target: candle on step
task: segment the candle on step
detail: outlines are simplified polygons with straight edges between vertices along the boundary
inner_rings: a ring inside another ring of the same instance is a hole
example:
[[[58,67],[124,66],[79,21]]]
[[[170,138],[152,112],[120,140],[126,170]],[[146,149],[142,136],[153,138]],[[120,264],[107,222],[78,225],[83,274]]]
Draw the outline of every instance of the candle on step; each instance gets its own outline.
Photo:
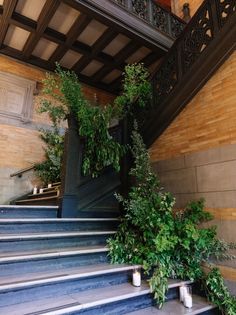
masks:
[[[179,294],[180,302],[184,302],[184,297],[186,289],[187,288],[183,285],[182,284],[179,288]]]
[[[184,306],[188,308],[192,308],[192,287],[190,285],[186,285],[184,291]]]
[[[33,194],[37,194],[37,188],[36,185],[33,189]]]
[[[141,273],[138,269],[134,269],[134,271],[132,277],[132,282],[133,286],[140,287],[141,285]]]
[[[52,184],[50,182],[48,185],[48,188],[51,188],[52,186]]]
[[[40,188],[39,193],[43,193],[43,188]]]

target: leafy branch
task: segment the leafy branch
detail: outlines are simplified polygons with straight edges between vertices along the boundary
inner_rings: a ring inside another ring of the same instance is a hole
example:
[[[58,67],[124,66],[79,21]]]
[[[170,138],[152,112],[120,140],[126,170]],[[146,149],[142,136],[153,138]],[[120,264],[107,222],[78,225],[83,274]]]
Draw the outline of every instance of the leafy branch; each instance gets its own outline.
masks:
[[[109,254],[113,263],[122,263],[141,264],[149,277],[149,284],[154,296],[160,307],[163,305],[168,287],[167,282],[168,278],[178,278],[184,280],[202,280],[206,285],[207,291],[212,301],[217,301],[218,305],[222,302],[221,309],[227,310],[228,314],[236,314],[230,311],[235,307],[233,298],[231,299],[225,290],[222,285],[222,276],[218,274],[217,283],[214,287],[213,275],[217,272],[209,273],[207,278],[202,265],[203,262],[209,262],[212,258],[221,259],[231,259],[236,258],[227,251],[235,245],[229,244],[217,239],[216,232],[216,227],[203,228],[199,227],[200,223],[211,220],[212,216],[208,213],[204,211],[204,201],[202,200],[192,202],[186,207],[185,211],[174,213],[173,208],[175,201],[171,194],[163,191],[157,178],[153,172],[149,160],[149,156],[142,139],[136,128],[132,135],[132,152],[134,159],[134,165],[129,174],[135,178],[135,185],[131,187],[127,200],[118,194],[117,200],[122,203],[125,211],[125,215],[118,229],[116,236],[108,241],[109,250]],[[225,306],[224,301],[230,301],[231,308]]]

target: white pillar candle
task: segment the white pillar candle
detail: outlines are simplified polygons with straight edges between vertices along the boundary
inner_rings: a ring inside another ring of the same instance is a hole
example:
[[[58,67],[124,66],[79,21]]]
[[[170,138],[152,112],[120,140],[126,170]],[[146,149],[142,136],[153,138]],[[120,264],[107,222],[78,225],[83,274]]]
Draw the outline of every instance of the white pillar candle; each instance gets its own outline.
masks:
[[[48,188],[51,188],[52,186],[51,182],[49,185],[48,183]]]
[[[185,294],[184,297],[184,306],[188,308],[192,308],[192,296],[189,294]]]
[[[43,188],[40,188],[39,193],[43,193]]]
[[[185,294],[186,290],[186,287],[182,285],[179,287],[179,294],[180,302],[184,302],[184,296],[186,293]]]
[[[140,271],[136,270],[133,272],[132,278],[132,282],[133,286],[140,287],[141,285],[141,275]]]
[[[36,185],[33,189],[33,194],[37,194],[37,188]]]

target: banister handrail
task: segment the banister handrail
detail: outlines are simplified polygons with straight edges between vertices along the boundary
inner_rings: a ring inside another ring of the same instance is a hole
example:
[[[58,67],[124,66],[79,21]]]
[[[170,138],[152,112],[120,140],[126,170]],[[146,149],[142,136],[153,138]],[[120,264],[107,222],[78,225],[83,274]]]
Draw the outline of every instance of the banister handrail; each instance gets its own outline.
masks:
[[[26,168],[24,168],[18,171],[11,174],[10,173],[10,177],[19,176],[17,177],[22,177],[22,176],[24,173],[29,171],[35,169],[36,164],[34,164]]]
[[[186,22],[176,15],[169,11],[164,7],[160,4],[155,2],[152,0],[135,0],[137,1],[129,0],[109,0],[115,3],[121,8],[129,12],[129,13],[138,17],[149,24],[153,27],[175,39],[180,35],[186,24]]]
[[[137,113],[140,118],[140,124],[143,124],[142,131],[145,138],[146,144],[150,145],[154,140],[167,126],[171,119],[173,120],[179,112],[204,84],[210,76],[232,51],[235,41],[235,34],[233,34],[235,28],[236,4],[236,0],[205,0],[190,21],[157,68],[152,76],[153,96],[152,106],[146,112],[145,118],[143,113]],[[179,93],[186,95],[179,97]],[[178,93],[179,98],[175,97]],[[207,71],[204,66],[208,67]]]

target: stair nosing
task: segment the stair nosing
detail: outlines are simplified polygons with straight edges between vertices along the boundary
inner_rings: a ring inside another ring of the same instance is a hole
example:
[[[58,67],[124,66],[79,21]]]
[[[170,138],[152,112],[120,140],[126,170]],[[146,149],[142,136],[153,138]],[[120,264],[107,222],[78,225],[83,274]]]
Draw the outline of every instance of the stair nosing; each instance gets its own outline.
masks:
[[[60,207],[58,206],[44,206],[40,205],[42,206],[38,205],[39,206],[35,205],[36,206],[32,205],[33,206],[29,205],[24,205],[26,206],[22,205],[0,205],[0,211],[4,210],[4,208],[10,208],[8,209],[14,208],[18,209],[25,208],[31,208],[29,209],[33,208],[38,209],[36,208],[45,209],[50,208],[57,209]]]
[[[30,240],[58,238],[84,236],[92,236],[97,235],[95,236],[102,235],[111,235],[116,233],[116,231],[112,230],[107,230],[109,231],[104,230],[106,231],[91,231],[71,232],[55,232],[38,234],[18,234],[20,235],[15,234],[13,235],[9,234],[1,235],[0,242],[11,241],[19,241]]]
[[[87,222],[85,221],[91,222],[95,222],[100,221],[98,222],[108,221],[106,222],[115,221],[121,221],[117,218],[24,218],[10,218],[0,219],[0,224],[3,223],[32,223],[56,223],[63,222],[61,223],[72,222]]]
[[[15,256],[8,256],[1,258],[0,259],[0,264],[11,262],[17,262],[31,260],[37,260],[51,258],[59,258],[69,256],[73,256],[77,255],[99,253],[107,252],[109,251],[108,247],[102,246],[101,247],[95,248],[91,248],[75,250],[66,251],[51,252],[36,254],[31,254]]]
[[[20,283],[12,283],[0,285],[0,294],[7,291],[12,290],[18,290],[36,286],[39,285],[58,283],[69,280],[76,280],[94,276],[94,277],[98,276],[103,275],[118,273],[124,271],[129,271],[134,269],[135,268],[139,268],[142,266],[134,265],[128,265],[130,266],[115,267],[115,265],[113,269],[104,269],[106,268],[96,271],[87,271],[87,272],[68,275],[60,275],[42,279],[34,280],[23,281]]]

